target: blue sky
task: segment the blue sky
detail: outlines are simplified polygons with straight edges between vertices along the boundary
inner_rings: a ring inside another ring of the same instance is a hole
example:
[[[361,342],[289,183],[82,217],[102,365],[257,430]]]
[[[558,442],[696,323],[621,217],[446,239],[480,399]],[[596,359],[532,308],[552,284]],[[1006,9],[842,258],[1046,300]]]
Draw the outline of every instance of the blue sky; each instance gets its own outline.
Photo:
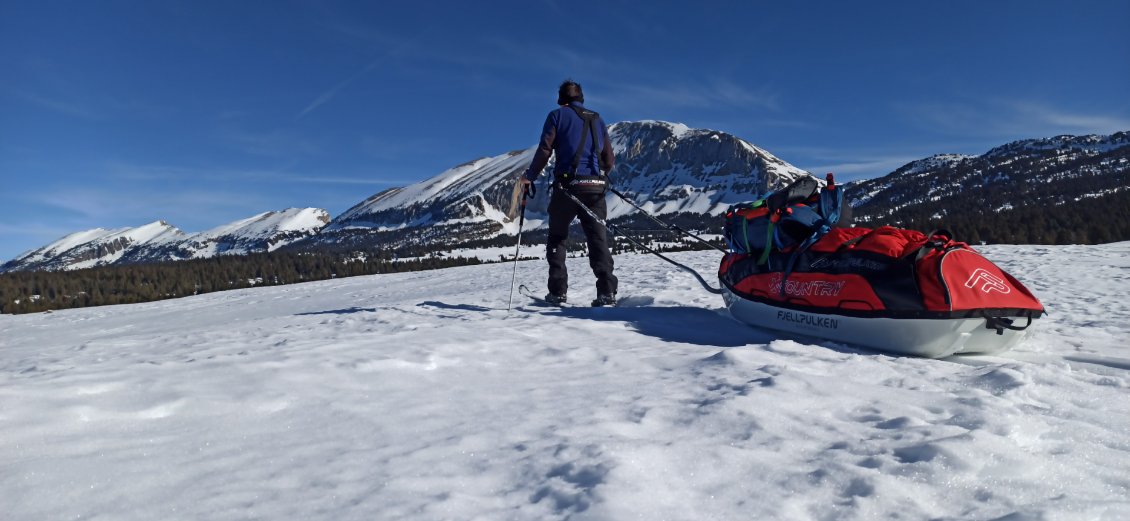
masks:
[[[909,161],[938,153],[978,154],[1015,139],[1130,130],[1130,1],[768,2],[561,2],[107,1],[0,1],[0,259],[6,260],[74,231],[139,225],[162,219],[190,233],[266,211],[317,206],[335,215],[384,188],[413,183],[469,160],[533,146],[561,79],[572,78],[584,84],[588,105],[611,121],[655,119],[730,132],[812,172],[836,171],[845,179],[880,176]]]

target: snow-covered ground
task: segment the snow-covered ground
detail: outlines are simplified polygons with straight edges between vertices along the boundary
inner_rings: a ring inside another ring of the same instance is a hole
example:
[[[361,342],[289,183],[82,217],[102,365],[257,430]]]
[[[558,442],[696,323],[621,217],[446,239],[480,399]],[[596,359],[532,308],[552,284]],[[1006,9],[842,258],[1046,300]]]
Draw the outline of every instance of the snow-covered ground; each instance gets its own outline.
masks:
[[[616,308],[537,308],[516,294],[514,311],[506,312],[512,265],[496,264],[217,293],[163,302],[0,317],[0,519],[68,519],[573,520],[904,519],[1130,519],[1130,242],[1099,246],[995,246],[980,249],[1031,287],[1050,310],[1027,341],[1004,356],[931,360],[888,356],[827,342],[784,338],[737,323],[687,274],[647,254],[617,257],[625,306]],[[585,259],[571,259],[572,300],[585,303],[595,294]],[[518,264],[518,280],[542,291],[543,260]],[[707,274],[715,270],[716,252],[670,254]]]

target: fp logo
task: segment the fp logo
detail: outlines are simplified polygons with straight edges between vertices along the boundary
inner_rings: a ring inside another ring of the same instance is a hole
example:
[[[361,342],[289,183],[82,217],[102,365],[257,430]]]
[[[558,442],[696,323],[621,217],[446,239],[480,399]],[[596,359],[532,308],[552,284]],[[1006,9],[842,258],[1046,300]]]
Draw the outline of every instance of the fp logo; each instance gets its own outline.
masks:
[[[981,292],[990,293],[994,290],[1004,294],[1010,293],[1011,289],[1009,285],[1001,278],[981,268],[977,268],[966,282],[964,287],[971,288],[980,285]]]

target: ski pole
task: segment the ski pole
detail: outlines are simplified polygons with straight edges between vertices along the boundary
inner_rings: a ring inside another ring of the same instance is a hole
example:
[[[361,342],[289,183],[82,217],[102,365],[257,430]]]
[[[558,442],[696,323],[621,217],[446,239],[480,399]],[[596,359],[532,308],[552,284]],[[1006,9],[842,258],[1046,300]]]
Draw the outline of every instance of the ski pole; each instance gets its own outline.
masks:
[[[512,279],[507,311],[511,312],[513,295],[516,277],[516,271],[520,248],[522,230],[524,223],[524,215],[526,207],[527,195],[536,194],[536,189],[532,183],[527,188],[523,190],[520,206],[520,220],[513,266]]]
[[[595,213],[571,193],[563,189],[562,191],[582,210],[598,223],[605,227],[606,230],[619,233],[620,236],[623,237],[645,251],[656,256],[669,263],[692,274],[707,291],[716,294],[722,294],[722,289],[711,287],[702,276],[697,271],[690,267],[675,261],[663,255],[659,252],[642,243],[631,236],[622,232],[619,228],[596,215]]]

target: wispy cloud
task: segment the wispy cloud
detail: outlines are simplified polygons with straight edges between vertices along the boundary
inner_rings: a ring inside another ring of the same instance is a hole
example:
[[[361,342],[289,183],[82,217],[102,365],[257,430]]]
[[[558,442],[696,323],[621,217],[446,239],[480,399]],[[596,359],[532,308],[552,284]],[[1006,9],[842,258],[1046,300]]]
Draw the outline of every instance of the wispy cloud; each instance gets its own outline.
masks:
[[[795,119],[775,118],[769,117],[767,118],[759,118],[754,124],[761,127],[781,128],[802,129],[808,129],[821,128],[820,124],[810,121],[799,119]]]
[[[508,40],[501,36],[488,41],[497,55],[513,66],[517,64],[523,68],[540,67],[544,73],[556,75],[563,71],[571,71],[576,80],[586,84],[586,98],[605,107],[613,106],[622,107],[628,112],[654,113],[660,107],[697,110],[747,108],[780,110],[782,97],[766,83],[749,83],[739,80],[734,70],[712,70],[706,74],[672,74],[671,70],[657,69],[650,63],[642,62],[617,53],[608,53],[606,47],[599,45],[576,48],[551,42],[545,44]],[[645,23],[627,31],[637,33],[643,39],[655,37],[664,30]]]
[[[1119,116],[1107,113],[1101,114],[1072,112],[1028,102],[1013,102],[1012,107],[1018,122],[1051,128],[1062,128],[1071,133],[1100,133],[1107,134],[1120,131],[1130,130],[1130,113]]]
[[[232,148],[251,155],[271,157],[292,157],[296,155],[314,155],[321,152],[322,147],[316,140],[308,138],[293,130],[278,129],[267,132],[254,132],[243,130],[231,130],[221,133],[221,137],[225,140],[226,144]]]
[[[60,238],[68,234],[75,232],[77,230],[56,226],[48,225],[38,222],[15,223],[17,224],[0,223],[0,234],[7,237],[14,236],[35,237],[46,238],[44,242]]]
[[[870,157],[852,161],[812,165],[796,165],[818,176],[828,172],[834,173],[838,181],[848,181],[856,179],[871,178],[886,175],[903,166],[922,157],[900,156],[890,157]]]
[[[0,246],[11,256],[42,246],[74,232],[98,228],[136,227],[158,220],[163,220],[187,232],[200,231],[235,219],[248,217],[271,207],[269,200],[251,191],[194,190],[176,190],[147,187],[115,188],[110,187],[80,187],[50,190],[29,195],[25,201],[46,210],[28,221],[0,224]]]
[[[158,119],[174,117],[177,113],[177,108],[147,101],[138,96],[108,95],[86,92],[72,84],[64,84],[60,86],[43,87],[35,91],[23,90],[14,90],[8,91],[15,98],[42,109],[71,117],[87,120],[118,120],[123,118],[140,119]]]
[[[340,23],[330,26],[332,30],[354,37],[378,41],[386,50],[358,70],[319,95],[297,115],[295,119],[301,119],[332,100],[343,90],[378,67],[418,47],[420,42],[431,28],[425,27],[412,36],[401,39],[391,39],[386,35],[361,27]]]
[[[56,225],[45,224],[38,219],[30,219],[26,222],[21,222],[10,224],[0,222],[0,264],[48,244],[79,230]]]
[[[384,179],[361,177],[342,177],[297,175],[295,176],[283,176],[280,180],[287,182],[298,183],[327,184],[354,185],[402,186],[417,182],[412,180],[392,179]]]
[[[48,97],[40,94],[25,92],[20,92],[16,94],[24,100],[38,106],[64,115],[86,119],[98,119],[101,117],[97,111],[81,103]]]
[[[1130,129],[1130,114],[1098,113],[1066,109],[1039,102],[1018,100],[989,100],[985,101],[941,103],[897,104],[895,108],[921,126],[926,126],[952,134],[1006,140],[1019,138],[1042,137],[1061,134],[1106,134]]]
[[[676,75],[663,74],[630,60],[616,59],[615,54],[609,55],[604,47],[596,46],[588,49],[529,41],[520,41],[500,35],[482,37],[481,47],[476,49],[479,61],[501,69],[523,68],[529,74],[541,76],[569,71],[573,78],[586,85],[586,97],[591,103],[622,108],[627,112],[654,111],[656,107],[664,106],[679,109],[763,109],[771,111],[780,111],[782,95],[766,84],[747,84],[733,79],[733,75],[722,72],[698,79],[689,79]]]
[[[383,136],[364,136],[360,142],[361,150],[367,155],[375,159],[386,161],[398,161],[410,158],[415,158],[429,154],[433,154],[441,146],[435,139],[427,138],[400,136],[393,140]]]
[[[780,96],[766,88],[744,86],[727,79],[716,79],[707,81],[695,82],[646,83],[628,84],[623,83],[606,85],[592,98],[605,104],[614,105],[628,111],[639,109],[647,109],[653,111],[656,106],[701,110],[706,109],[724,110],[729,109],[763,109],[773,111],[780,111]]]
[[[547,44],[526,40],[522,41],[502,35],[483,34],[476,46],[458,50],[460,54],[451,58],[466,62],[469,58],[474,64],[504,69],[518,69],[535,74],[545,72],[559,74],[563,71],[574,71],[578,74],[607,77],[619,72],[635,68],[633,63],[616,61],[605,53],[603,47],[596,47],[588,52],[561,45],[549,40]],[[578,77],[574,78],[583,83],[583,78]]]
[[[890,173],[906,164],[943,151],[950,150],[951,146],[918,145],[911,147],[900,147],[888,149],[876,148],[862,149],[858,147],[843,148],[821,147],[804,147],[790,146],[774,148],[773,153],[798,167],[820,176],[828,172],[834,173],[838,181],[845,181],[882,176]]]
[[[393,179],[376,175],[343,176],[338,174],[329,175],[307,172],[292,172],[285,169],[237,169],[221,167],[194,167],[163,165],[143,165],[120,163],[110,165],[109,173],[115,178],[120,180],[169,182],[178,180],[197,183],[204,181],[221,181],[252,183],[270,182],[277,184],[377,185],[382,186],[401,186],[413,183],[415,180]]]
[[[279,174],[277,170],[239,169],[220,167],[208,167],[165,165],[112,162],[107,165],[106,172],[109,178],[116,181],[159,182],[167,183],[181,181],[200,183],[224,180],[235,181],[259,181],[271,178]]]
[[[318,108],[332,100],[341,91],[360,78],[376,68],[387,59],[387,55],[384,55],[372,61],[361,69],[328,90],[322,93],[301,111],[296,119],[301,119]]]
[[[81,188],[57,190],[38,196],[38,203],[72,212],[79,216],[79,221],[96,223],[100,226],[115,226],[119,223],[134,223],[138,225],[160,219],[168,220],[175,225],[176,218],[191,215],[194,220],[200,215],[216,215],[243,214],[247,208],[256,209],[270,206],[268,201],[249,191],[236,192],[219,190],[165,190],[154,188],[137,187],[129,190],[98,188]]]

